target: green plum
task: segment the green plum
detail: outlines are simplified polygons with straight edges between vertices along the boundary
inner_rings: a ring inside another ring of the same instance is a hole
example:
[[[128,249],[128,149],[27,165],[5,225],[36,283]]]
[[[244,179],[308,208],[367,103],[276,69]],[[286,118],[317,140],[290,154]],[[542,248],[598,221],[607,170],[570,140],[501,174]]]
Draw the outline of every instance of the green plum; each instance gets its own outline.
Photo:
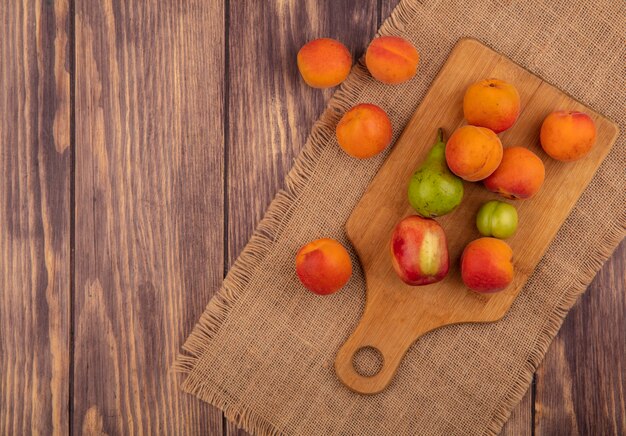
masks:
[[[496,200],[492,200],[483,204],[479,210],[476,219],[476,225],[481,235],[486,236],[492,236],[501,239],[505,239],[513,235],[517,231],[518,217],[516,209],[513,205]]]
[[[426,159],[414,173],[411,178],[408,189],[408,200],[417,213],[424,217],[431,218],[444,215],[452,211],[460,204],[463,197],[463,181],[450,171],[446,163],[445,154],[445,144],[443,140],[443,130],[439,129],[436,143],[429,152]]]

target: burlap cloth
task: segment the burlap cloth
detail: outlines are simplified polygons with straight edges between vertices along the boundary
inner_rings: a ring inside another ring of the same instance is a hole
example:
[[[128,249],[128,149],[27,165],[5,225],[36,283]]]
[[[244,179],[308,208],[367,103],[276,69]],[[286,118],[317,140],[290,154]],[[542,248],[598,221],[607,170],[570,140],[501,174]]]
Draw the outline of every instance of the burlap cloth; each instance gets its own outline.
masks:
[[[335,94],[327,110],[314,127],[301,155],[260,225],[185,344],[176,367],[186,373],[183,389],[223,409],[227,417],[252,432],[260,434],[328,434],[389,435],[410,434],[473,435],[498,433],[514,407],[527,390],[533,374],[571,306],[625,234],[626,213],[624,133],[626,90],[624,79],[626,4],[622,1],[429,1],[403,0],[380,29],[380,33],[399,35],[412,41],[423,56],[416,78],[400,86],[387,86],[374,81],[360,63]],[[431,332],[416,342],[406,356],[390,386],[380,394],[366,397],[349,391],[338,380],[332,368],[336,352],[357,324],[364,305],[364,279],[356,258],[353,278],[341,292],[328,297],[318,297],[302,289],[294,272],[294,256],[299,247],[316,237],[331,236],[350,246],[343,231],[345,221],[386,156],[363,161],[347,157],[335,143],[334,127],[342,112],[358,102],[373,102],[388,111],[397,137],[416,108],[456,42],[463,37],[474,37],[620,124],[621,136],[504,319],[498,323],[450,326]]]

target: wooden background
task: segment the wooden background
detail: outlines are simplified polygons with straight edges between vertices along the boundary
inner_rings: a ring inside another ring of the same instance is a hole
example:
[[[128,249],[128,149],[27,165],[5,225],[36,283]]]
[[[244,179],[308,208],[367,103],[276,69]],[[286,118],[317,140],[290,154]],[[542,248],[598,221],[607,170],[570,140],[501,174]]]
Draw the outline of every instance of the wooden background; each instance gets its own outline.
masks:
[[[180,347],[269,204],[332,92],[309,89],[298,76],[294,57],[302,43],[319,36],[339,38],[358,57],[398,1],[277,0],[267,1],[148,0],[144,1],[0,0],[0,434],[238,434],[220,411],[179,391],[180,378],[169,369]],[[626,246],[623,242],[569,315],[535,377],[535,381],[502,433],[507,435],[617,434],[626,432],[625,390],[626,354]]]

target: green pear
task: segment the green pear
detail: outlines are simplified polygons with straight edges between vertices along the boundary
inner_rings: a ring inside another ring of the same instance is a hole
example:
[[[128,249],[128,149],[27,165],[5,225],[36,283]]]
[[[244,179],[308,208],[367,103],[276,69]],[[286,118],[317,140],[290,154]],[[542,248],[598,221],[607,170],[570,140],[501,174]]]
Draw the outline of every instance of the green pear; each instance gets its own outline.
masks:
[[[444,215],[455,209],[461,202],[464,190],[462,180],[451,172],[446,164],[445,153],[445,144],[443,140],[443,130],[439,128],[437,141],[420,167],[413,174],[408,187],[408,200],[417,213],[424,217],[430,218]]]

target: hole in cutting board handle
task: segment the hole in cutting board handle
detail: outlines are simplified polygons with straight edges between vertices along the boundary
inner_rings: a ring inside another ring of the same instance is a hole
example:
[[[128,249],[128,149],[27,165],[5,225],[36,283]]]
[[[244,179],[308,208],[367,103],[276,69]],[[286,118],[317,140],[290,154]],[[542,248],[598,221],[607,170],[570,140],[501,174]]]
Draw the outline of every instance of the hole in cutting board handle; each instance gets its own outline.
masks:
[[[357,349],[352,356],[352,365],[356,373],[363,377],[374,377],[381,371],[384,365],[384,356],[378,348],[371,346],[364,346]]]

